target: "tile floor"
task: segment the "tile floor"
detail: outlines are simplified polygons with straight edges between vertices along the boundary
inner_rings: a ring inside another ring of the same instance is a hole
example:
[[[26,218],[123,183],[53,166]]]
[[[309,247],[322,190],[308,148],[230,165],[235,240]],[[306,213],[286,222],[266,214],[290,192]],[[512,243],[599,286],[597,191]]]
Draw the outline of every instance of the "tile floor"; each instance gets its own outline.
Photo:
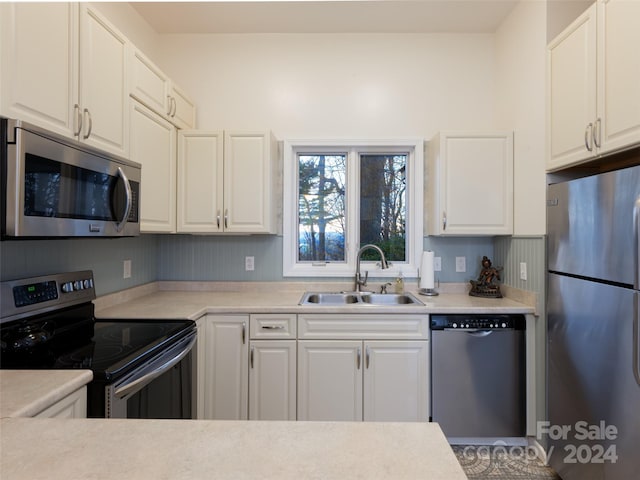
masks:
[[[453,445],[452,447],[469,480],[562,480],[550,467],[545,465],[539,457],[530,448],[502,446]]]

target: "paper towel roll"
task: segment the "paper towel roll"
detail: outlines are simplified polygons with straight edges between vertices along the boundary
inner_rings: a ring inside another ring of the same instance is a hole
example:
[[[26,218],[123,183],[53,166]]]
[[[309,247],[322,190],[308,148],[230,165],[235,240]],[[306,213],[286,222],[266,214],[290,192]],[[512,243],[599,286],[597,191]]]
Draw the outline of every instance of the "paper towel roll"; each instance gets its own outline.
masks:
[[[420,288],[427,289],[434,289],[435,285],[434,272],[434,251],[424,251],[422,255],[421,270],[420,272],[421,274],[419,285]]]

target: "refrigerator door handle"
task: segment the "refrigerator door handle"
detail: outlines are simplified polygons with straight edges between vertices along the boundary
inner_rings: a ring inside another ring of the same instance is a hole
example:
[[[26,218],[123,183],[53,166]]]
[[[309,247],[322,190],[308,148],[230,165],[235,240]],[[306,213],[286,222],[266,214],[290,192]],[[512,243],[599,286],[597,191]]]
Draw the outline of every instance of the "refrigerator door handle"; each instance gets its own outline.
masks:
[[[640,290],[640,195],[636,200],[634,205],[633,216],[634,259],[635,265],[635,269],[634,290]]]
[[[634,310],[633,337],[633,367],[634,377],[639,387],[640,385],[640,293],[636,292],[636,300]]]

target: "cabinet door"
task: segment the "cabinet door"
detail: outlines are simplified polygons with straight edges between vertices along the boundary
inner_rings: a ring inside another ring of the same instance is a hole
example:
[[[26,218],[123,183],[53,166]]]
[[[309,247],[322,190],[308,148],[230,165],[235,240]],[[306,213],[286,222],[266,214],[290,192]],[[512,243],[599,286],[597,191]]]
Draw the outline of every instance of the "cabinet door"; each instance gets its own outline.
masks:
[[[296,420],[296,340],[258,340],[251,341],[249,367],[249,420]]]
[[[222,231],[222,221],[221,214],[223,198],[222,190],[223,168],[223,134],[219,132],[208,132],[195,130],[179,131],[178,138],[178,207],[177,228],[178,232],[199,233],[216,233]]]
[[[274,208],[273,204],[275,192],[272,184],[274,177],[272,153],[272,142],[270,133],[225,133],[224,172],[224,231],[238,233],[275,233],[275,222],[273,218]]]
[[[87,418],[87,387],[83,387],[65,397],[36,415],[34,417],[45,418]]]
[[[431,174],[429,193],[433,198],[430,210],[431,216],[427,219],[430,225],[430,234],[441,235],[508,235],[513,233],[513,134],[509,132],[483,133],[469,132],[442,132],[434,141],[430,157]]]
[[[595,155],[595,147],[593,143],[593,129],[596,118],[596,6],[595,4],[582,15],[548,45],[548,109],[549,113],[548,128],[548,169],[555,169],[577,163]]]
[[[158,67],[139,51],[135,50],[132,53],[130,68],[131,81],[130,90],[132,96],[155,112],[161,115],[168,115],[169,102],[168,81],[167,77]]]
[[[128,133],[128,104],[129,94],[127,70],[127,39],[95,11],[81,3],[80,34],[80,103],[83,118],[80,139],[94,146],[125,157],[129,156]]]
[[[364,421],[428,421],[429,413],[429,398],[428,394],[429,376],[429,368],[428,341],[368,341],[363,344],[365,349],[364,360]]]
[[[640,45],[640,2],[624,0],[610,0],[605,2],[598,2],[598,107],[597,136],[601,143],[601,153],[615,150],[640,142],[640,55],[637,50]]]
[[[66,136],[73,137],[75,126],[74,106],[78,101],[78,4],[74,3],[8,3],[0,5],[1,18],[0,75],[0,114],[7,117],[21,119]]]
[[[169,101],[172,105],[169,105],[169,115],[170,119],[178,128],[185,129],[191,129],[195,128],[195,104],[187,95],[184,91],[174,84],[170,84]]]
[[[214,316],[210,315],[206,317],[205,336],[206,349],[205,354],[203,395],[204,399],[203,413],[205,419],[238,420],[246,420],[248,415],[248,316]]]
[[[298,341],[298,420],[341,421],[362,421],[362,341]]]
[[[140,228],[142,232],[175,232],[176,228],[176,130],[169,122],[142,105],[132,100],[131,105],[131,160],[142,164],[140,218]]]

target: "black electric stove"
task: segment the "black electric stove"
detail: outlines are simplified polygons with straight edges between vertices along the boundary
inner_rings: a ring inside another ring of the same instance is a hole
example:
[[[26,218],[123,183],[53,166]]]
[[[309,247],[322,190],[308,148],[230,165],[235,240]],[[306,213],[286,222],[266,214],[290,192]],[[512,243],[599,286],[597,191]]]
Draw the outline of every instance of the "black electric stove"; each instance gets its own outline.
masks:
[[[94,315],[94,303],[95,295],[92,272],[86,271],[32,278],[2,283],[0,328],[1,346],[0,367],[4,369],[92,369],[94,378],[89,387],[89,416],[105,416],[104,410],[119,400],[117,392],[125,391],[124,386],[145,377],[155,381],[157,370],[182,354],[180,361],[188,356],[191,365],[191,350],[195,342],[195,322],[188,320],[97,320]],[[190,390],[192,373],[178,371],[193,368],[177,362],[165,376],[190,376],[179,380],[181,384],[188,381]],[[188,392],[180,391],[180,403],[194,403]],[[133,404],[131,392],[127,390],[120,400]],[[157,414],[161,418],[184,418],[175,413],[165,415]],[[155,398],[145,398],[154,393],[150,387],[143,402],[155,401]],[[140,411],[138,406],[129,405],[128,410]],[[184,413],[186,406],[182,405],[178,409]],[[112,399],[105,390],[112,390]],[[175,379],[164,383],[176,383]]]

